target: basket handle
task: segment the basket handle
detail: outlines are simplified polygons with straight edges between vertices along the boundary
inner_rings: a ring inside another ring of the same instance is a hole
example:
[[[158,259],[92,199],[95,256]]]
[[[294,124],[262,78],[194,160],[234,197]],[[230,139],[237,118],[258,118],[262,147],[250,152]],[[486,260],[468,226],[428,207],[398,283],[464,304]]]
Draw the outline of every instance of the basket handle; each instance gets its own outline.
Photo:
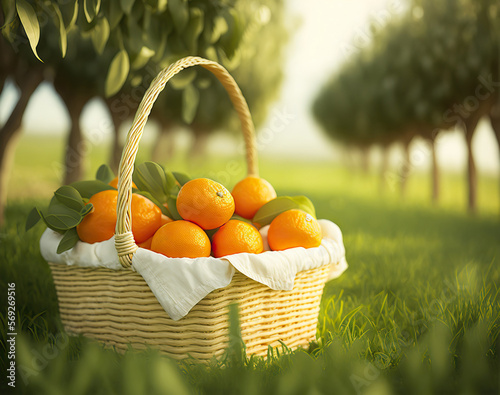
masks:
[[[118,188],[117,221],[115,231],[115,245],[121,265],[126,268],[131,268],[132,257],[138,247],[135,243],[131,228],[132,174],[140,140],[151,109],[159,94],[164,88],[167,82],[175,75],[184,69],[192,66],[199,65],[212,72],[222,84],[228,93],[233,106],[237,112],[240,120],[245,143],[247,168],[248,175],[258,175],[258,170],[255,137],[254,127],[248,106],[238,86],[232,77],[224,67],[217,63],[200,57],[185,57],[172,64],[157,75],[144,95],[136,114],[131,128],[128,133],[125,145],[120,162],[118,176]]]

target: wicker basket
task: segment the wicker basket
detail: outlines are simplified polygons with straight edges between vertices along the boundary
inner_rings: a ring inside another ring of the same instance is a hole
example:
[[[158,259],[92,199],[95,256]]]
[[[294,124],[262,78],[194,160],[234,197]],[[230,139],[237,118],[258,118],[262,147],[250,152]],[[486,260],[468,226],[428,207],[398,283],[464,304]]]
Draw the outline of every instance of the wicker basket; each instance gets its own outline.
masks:
[[[172,320],[162,307],[142,277],[131,268],[132,257],[137,249],[131,230],[131,207],[133,166],[144,127],[153,104],[168,80],[183,69],[195,65],[199,65],[211,71],[225,87],[240,119],[245,141],[248,175],[258,175],[253,123],[246,102],[234,80],[222,66],[214,62],[196,57],[188,57],[180,60],[160,72],[145,94],[128,135],[120,164],[115,245],[122,266],[128,270],[116,271],[104,268],[88,268],[49,263],[52,273],[57,293],[61,318],[67,333],[80,334],[100,341],[119,350],[126,350],[130,345],[134,348],[156,348],[176,359],[181,359],[191,356],[199,360],[208,360],[223,353],[227,345],[228,337],[227,311],[230,303],[239,303],[242,336],[246,346],[247,354],[266,355],[269,346],[278,346],[280,340],[292,348],[306,345],[315,338],[319,307],[324,285],[327,280],[331,264],[299,273],[291,291],[276,291],[237,272],[227,287],[213,291],[203,299],[183,318],[177,321]]]

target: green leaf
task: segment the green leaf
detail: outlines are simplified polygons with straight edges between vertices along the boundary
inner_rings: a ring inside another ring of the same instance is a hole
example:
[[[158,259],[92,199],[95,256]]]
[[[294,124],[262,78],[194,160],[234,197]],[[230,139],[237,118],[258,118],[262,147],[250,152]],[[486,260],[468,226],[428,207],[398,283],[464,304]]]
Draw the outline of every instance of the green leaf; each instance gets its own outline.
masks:
[[[218,41],[220,37],[228,31],[228,25],[226,20],[223,16],[219,15],[217,16],[216,16],[213,24],[213,28],[211,31],[208,29],[206,30],[205,35],[207,35],[207,41],[212,44],[213,44]]]
[[[60,232],[61,232],[61,230],[57,228],[52,226],[51,223],[47,222],[46,217],[41,210],[37,210],[41,218],[47,227],[55,231]]]
[[[172,174],[178,183],[182,186],[186,183],[192,179],[187,175],[183,173],[176,172],[172,172]]]
[[[71,20],[67,27],[68,30],[72,28],[76,23],[77,20],[79,7],[78,0],[76,0],[75,3],[73,15]]]
[[[120,0],[120,4],[121,8],[126,15],[127,13],[127,15],[131,13],[135,0]]]
[[[222,35],[218,44],[223,46],[219,48],[219,49],[224,51],[228,58],[232,58],[239,44],[240,44],[244,29],[242,23],[238,14],[234,9],[230,9],[229,11],[225,13],[225,18],[228,25],[228,31]]]
[[[115,178],[113,171],[108,165],[104,164],[98,168],[98,169],[96,173],[96,180],[98,180],[103,182],[107,184]]]
[[[0,4],[4,12],[4,25],[0,27],[0,30],[3,30],[6,26],[11,24],[15,19],[17,15],[16,7],[13,1],[11,0],[0,0]]]
[[[79,224],[83,218],[80,213],[81,209],[75,210],[60,201],[55,195],[51,200],[47,211],[47,215],[41,217],[47,225],[47,226],[54,230],[59,231],[64,231]]]
[[[78,191],[82,197],[88,199],[95,194],[102,191],[106,190],[110,190],[115,189],[108,184],[98,180],[85,180],[83,181],[79,181],[69,184]]]
[[[150,59],[155,55],[155,51],[145,46],[142,46],[142,48],[133,61],[132,64],[131,68],[135,70],[141,69],[141,68],[145,66]]]
[[[150,192],[137,190],[137,191],[133,193],[136,193],[145,197],[152,201],[155,205],[159,207],[163,214],[171,218],[172,218],[172,215],[169,209],[162,204],[149,193]]]
[[[125,82],[127,78],[130,69],[129,58],[126,50],[122,49],[115,56],[112,61],[106,78],[105,89],[106,96],[109,97],[117,93],[121,88]]]
[[[76,227],[81,221],[82,217],[76,212],[77,216],[68,214],[49,214],[42,217],[42,218],[49,228],[58,231],[64,231]]]
[[[204,56],[208,59],[214,61],[219,61],[219,58],[216,49],[213,47],[215,46],[208,46],[205,50],[205,54]]]
[[[231,220],[237,220],[245,222],[253,225],[252,222],[252,220],[244,218],[238,215],[234,214],[231,218]]]
[[[93,20],[98,14],[100,9],[101,1],[102,0],[84,0],[84,12],[88,23],[91,23]]]
[[[126,25],[127,32],[125,36],[126,38],[126,48],[131,58],[132,62],[134,54],[139,53],[141,49],[144,45],[143,32],[143,28],[140,26],[138,18],[139,18],[135,13],[125,16],[124,18]]]
[[[169,196],[167,199],[167,203],[169,210],[171,214],[170,218],[174,219],[175,220],[181,220],[183,219],[180,215],[177,210],[176,203],[176,198],[172,196]]]
[[[80,194],[74,187],[70,186],[63,186],[55,190],[54,195],[58,200],[59,202],[72,209],[79,212],[83,208],[84,204],[82,198]]]
[[[21,23],[23,26],[29,41],[31,47],[33,52],[37,59],[43,62],[40,58],[37,53],[36,48],[38,44],[40,36],[40,28],[36,13],[31,5],[25,0],[16,0],[16,7]]]
[[[36,209],[38,215],[43,221],[47,227],[57,232],[63,232],[74,227],[80,223],[83,217],[77,212],[60,203],[54,196],[49,204],[49,213],[45,216],[40,210]],[[29,217],[31,217],[30,224],[32,224],[35,219],[35,215],[31,211]],[[28,220],[26,224],[28,227]]]
[[[133,180],[139,190],[149,192],[155,199],[161,203],[167,202],[167,197],[178,189],[175,178],[172,174],[167,172],[159,165],[153,162],[144,162],[136,167],[133,174]]]
[[[91,32],[91,37],[94,47],[100,56],[103,52],[108,40],[110,32],[110,27],[107,19],[103,17],[99,18],[94,28]]]
[[[80,210],[80,214],[83,218],[84,217],[91,212],[93,208],[93,204],[92,203],[88,203]]]
[[[25,231],[27,231],[34,227],[39,221],[41,219],[41,215],[36,207],[34,207],[30,212],[28,215],[25,226]]]
[[[190,18],[187,26],[183,34],[183,38],[187,48],[190,53],[197,53],[198,44],[198,38],[203,31],[204,23],[204,11],[196,7],[192,7],[190,10]]]
[[[57,254],[61,254],[61,253],[70,249],[74,247],[79,240],[79,237],[76,228],[71,228],[66,231],[63,236],[57,248]]]
[[[189,16],[189,11],[187,1],[183,0],[168,0],[167,6],[168,10],[171,14],[175,29],[181,35],[188,22]]]
[[[191,124],[196,114],[199,102],[200,97],[198,89],[196,89],[192,83],[184,89],[182,99],[182,118],[187,124]]]
[[[299,209],[306,212],[310,214],[316,219],[315,207],[310,199],[303,195],[298,195],[300,196],[296,196],[292,197],[292,201],[293,200],[299,204]]]
[[[122,9],[118,1],[114,0],[116,1],[110,1],[109,4],[109,10],[107,15],[111,31],[113,31],[121,20],[124,14]]]
[[[66,54],[67,46],[67,34],[63,19],[63,17],[60,9],[56,2],[51,4],[51,5],[57,17],[57,23],[59,30],[60,42],[60,46],[63,59],[64,58]]]
[[[158,3],[157,8],[159,13],[163,13],[167,8],[167,0],[158,0]]]
[[[252,222],[264,226],[270,224],[274,218],[285,211],[292,209],[299,209],[311,215],[316,218],[314,207],[311,202],[307,197],[303,196],[290,197],[288,196],[280,196],[268,202],[259,209],[253,218]]]

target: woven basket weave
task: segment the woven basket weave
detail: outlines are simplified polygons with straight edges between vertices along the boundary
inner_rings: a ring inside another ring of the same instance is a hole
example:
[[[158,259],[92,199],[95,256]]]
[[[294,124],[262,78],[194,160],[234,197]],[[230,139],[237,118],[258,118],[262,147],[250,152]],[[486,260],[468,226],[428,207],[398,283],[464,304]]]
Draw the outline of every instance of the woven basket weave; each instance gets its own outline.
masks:
[[[177,321],[171,320],[142,277],[131,269],[132,258],[137,248],[131,230],[132,171],[140,139],[153,104],[168,80],[182,70],[190,66],[199,65],[211,71],[225,87],[241,122],[245,143],[248,175],[258,175],[254,130],[247,104],[234,80],[224,68],[217,63],[199,57],[188,57],[180,60],[160,72],[144,95],[127,138],[119,169],[117,220],[115,235],[115,244],[121,264],[126,270],[116,271],[104,268],[88,268],[49,263],[56,288],[62,322],[68,333],[84,335],[102,342],[119,350],[126,350],[130,345],[135,348],[153,347],[179,360],[190,356],[200,360],[208,360],[223,353],[227,345],[228,337],[227,311],[230,304],[236,301],[239,305],[242,336],[246,346],[247,354],[266,355],[269,346],[278,346],[281,340],[289,347],[305,346],[315,338],[320,301],[331,264],[297,274],[292,291],[276,291],[237,272],[227,287],[213,291],[203,299],[183,318]]]

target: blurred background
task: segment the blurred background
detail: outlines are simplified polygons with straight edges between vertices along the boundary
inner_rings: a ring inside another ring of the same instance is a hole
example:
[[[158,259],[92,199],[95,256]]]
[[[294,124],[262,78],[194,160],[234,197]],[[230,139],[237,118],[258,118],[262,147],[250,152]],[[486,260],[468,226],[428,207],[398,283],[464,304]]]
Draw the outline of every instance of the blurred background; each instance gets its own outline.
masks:
[[[349,2],[324,0],[311,7],[299,1],[251,2],[208,6],[202,2],[181,2],[179,7],[129,1],[130,10],[115,9],[105,1],[97,9],[77,12],[74,1],[32,9],[43,17],[38,26],[42,33],[35,47],[45,63],[38,62],[28,44],[34,40],[22,30],[13,5],[4,8],[2,88],[0,99],[0,122],[8,155],[2,155],[2,200],[39,193],[49,196],[57,185],[92,175],[99,163],[109,162],[116,170],[123,142],[145,88],[160,69],[183,55],[196,54],[220,61],[232,72],[247,99],[257,127],[259,156],[265,165],[269,160],[307,164],[314,163],[378,176],[377,190],[402,196],[418,194],[407,181],[411,177],[429,178],[426,192],[436,205],[440,200],[468,208],[469,212],[490,211],[498,202],[498,188],[491,187],[482,195],[476,190],[499,179],[498,133],[491,127],[500,122],[494,116],[498,100],[498,4],[494,1],[477,4],[471,1],[433,3],[429,1],[387,0]],[[207,158],[225,159],[241,155],[238,123],[221,87],[203,70],[188,70],[175,79],[156,104],[141,145],[142,160],[153,159],[169,167],[196,173]],[[45,189],[30,176],[37,152],[51,150]],[[463,179],[465,191],[448,196],[440,185],[448,178]],[[18,82],[39,72],[40,80],[30,94],[24,93]],[[22,119],[22,133],[5,130],[16,121],[11,115]],[[16,143],[10,134],[20,135],[20,142]]]

